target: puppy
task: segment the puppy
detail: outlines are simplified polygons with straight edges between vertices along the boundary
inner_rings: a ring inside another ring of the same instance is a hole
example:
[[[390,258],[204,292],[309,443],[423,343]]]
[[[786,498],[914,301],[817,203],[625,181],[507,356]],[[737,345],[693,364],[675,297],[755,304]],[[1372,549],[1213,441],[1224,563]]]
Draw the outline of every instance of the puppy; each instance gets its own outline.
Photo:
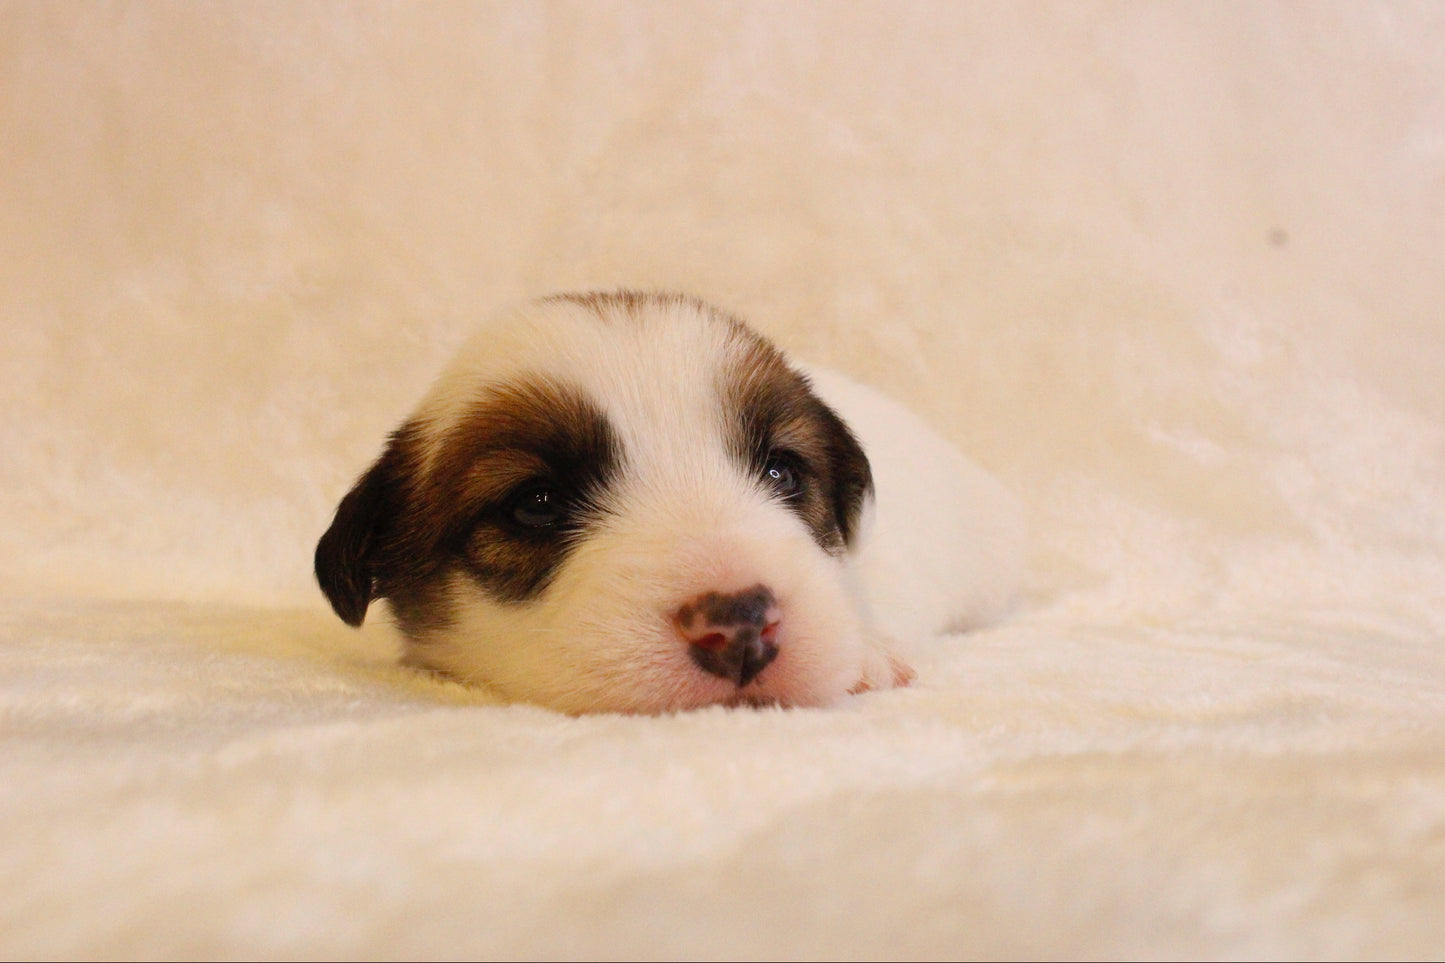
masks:
[[[1016,587],[1022,541],[1019,509],[997,484],[900,407],[836,375],[802,373],[742,322],[689,296],[624,292],[549,296],[480,330],[389,442],[378,460],[343,499],[314,556],[318,583],[340,618],[359,627],[373,599],[386,598],[407,644],[406,662],[490,688],[504,697],[574,712],[658,713],[714,705],[826,706],[849,694],[907,684],[914,675],[898,642],[976,623],[1001,611]]]

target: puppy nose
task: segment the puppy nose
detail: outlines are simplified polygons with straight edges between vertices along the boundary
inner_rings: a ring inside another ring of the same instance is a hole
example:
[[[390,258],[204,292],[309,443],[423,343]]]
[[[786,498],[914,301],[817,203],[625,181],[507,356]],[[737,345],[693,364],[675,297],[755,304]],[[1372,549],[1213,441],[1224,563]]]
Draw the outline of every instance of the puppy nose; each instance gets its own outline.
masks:
[[[776,638],[780,621],[780,610],[770,589],[760,584],[751,588],[731,593],[708,592],[700,595],[681,606],[673,616],[682,637],[688,642],[691,657],[698,666],[710,673],[731,681],[739,687],[747,685],[777,656]]]

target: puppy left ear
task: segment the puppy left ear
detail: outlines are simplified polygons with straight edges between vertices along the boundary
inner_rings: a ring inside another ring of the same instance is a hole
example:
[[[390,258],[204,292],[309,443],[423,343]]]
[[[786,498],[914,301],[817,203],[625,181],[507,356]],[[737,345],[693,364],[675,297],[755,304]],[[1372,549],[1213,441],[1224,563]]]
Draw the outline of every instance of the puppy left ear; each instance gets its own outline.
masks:
[[[318,542],[315,554],[315,574],[319,585],[338,616],[352,627],[361,627],[370,603],[377,595],[378,562],[385,542],[399,515],[403,496],[398,448],[394,441],[381,458],[357,482],[340,503],[331,525]]]
[[[871,467],[862,446],[843,420],[826,403],[823,407],[826,427],[828,457],[833,481],[832,504],[836,523],[845,545],[852,546],[857,535],[864,504],[873,491]]]

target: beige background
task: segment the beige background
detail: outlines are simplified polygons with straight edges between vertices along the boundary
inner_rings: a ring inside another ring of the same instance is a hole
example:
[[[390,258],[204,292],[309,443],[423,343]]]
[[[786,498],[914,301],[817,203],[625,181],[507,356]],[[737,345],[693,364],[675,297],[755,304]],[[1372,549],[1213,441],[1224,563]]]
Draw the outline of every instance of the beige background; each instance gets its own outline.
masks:
[[[0,576],[10,599],[3,671],[9,885],[26,896],[0,935],[5,954],[209,954],[758,955],[1180,954],[1439,955],[1445,853],[1445,7],[1431,3],[2,3],[0,26]],[[309,577],[310,550],[337,500],[473,322],[510,301],[559,289],[623,285],[685,288],[742,313],[799,355],[843,369],[902,398],[1024,497],[1035,533],[1028,598],[1013,621],[971,640],[946,640],[916,689],[829,714],[573,722],[507,709],[388,667],[386,641],[334,628]],[[588,782],[606,793],[629,787],[641,823],[589,822]],[[426,839],[375,834],[418,817],[396,786],[432,786]],[[258,823],[214,793],[214,778],[236,799],[287,785]],[[749,746],[756,769],[728,781],[721,739]],[[480,824],[514,826],[528,846],[470,838]],[[421,774],[409,768],[417,744],[454,748]],[[527,751],[476,760],[501,732]]]

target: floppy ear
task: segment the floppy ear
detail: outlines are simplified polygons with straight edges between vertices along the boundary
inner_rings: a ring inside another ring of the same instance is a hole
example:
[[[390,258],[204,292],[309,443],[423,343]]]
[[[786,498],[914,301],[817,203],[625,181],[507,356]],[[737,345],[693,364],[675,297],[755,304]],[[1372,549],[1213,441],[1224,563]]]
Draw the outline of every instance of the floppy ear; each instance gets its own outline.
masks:
[[[377,597],[378,563],[401,510],[403,497],[401,460],[394,440],[381,458],[357,482],[339,504],[332,524],[319,541],[315,553],[315,574],[320,587],[339,617],[354,628],[362,625],[370,602]]]
[[[874,488],[869,460],[859,442],[843,420],[827,404],[821,404],[827,439],[827,448],[833,484],[832,505],[836,523],[845,545],[853,546],[865,500],[872,494]]]

